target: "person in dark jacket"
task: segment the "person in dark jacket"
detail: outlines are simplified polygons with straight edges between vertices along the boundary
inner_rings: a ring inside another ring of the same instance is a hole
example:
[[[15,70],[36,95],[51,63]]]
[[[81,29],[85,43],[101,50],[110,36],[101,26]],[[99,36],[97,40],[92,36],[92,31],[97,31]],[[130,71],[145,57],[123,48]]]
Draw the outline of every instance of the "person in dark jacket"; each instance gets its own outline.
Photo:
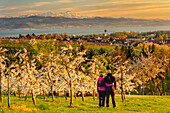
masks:
[[[113,74],[109,73],[107,75],[98,86],[100,87],[104,85],[105,85],[106,95],[107,99],[106,100],[106,107],[109,107],[109,95],[111,95],[112,99],[113,108],[116,107],[115,96],[116,82],[115,77],[111,75]],[[114,82],[114,86],[109,85],[112,84],[113,84]]]
[[[101,73],[100,77],[97,82],[97,91],[99,94],[99,105],[100,107],[104,107],[105,99],[106,92],[105,89],[106,86],[113,86],[113,84],[104,84],[103,86],[99,87],[99,85],[102,81],[104,79],[102,74]]]

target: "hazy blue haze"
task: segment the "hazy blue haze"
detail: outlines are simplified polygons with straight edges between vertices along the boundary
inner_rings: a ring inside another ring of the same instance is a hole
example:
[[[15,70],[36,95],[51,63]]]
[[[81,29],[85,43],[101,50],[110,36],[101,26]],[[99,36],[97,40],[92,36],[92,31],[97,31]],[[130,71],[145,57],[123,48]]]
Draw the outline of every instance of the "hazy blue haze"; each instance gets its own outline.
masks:
[[[31,30],[20,30],[12,31],[14,30],[8,31],[0,31],[0,37],[18,37],[20,33],[21,34],[23,35],[35,33],[37,35],[41,34],[45,34],[46,32],[46,34],[61,33],[67,32],[68,35],[73,35],[71,34],[77,35],[81,35],[96,34],[100,34],[104,33],[104,30],[107,29],[108,33],[118,32],[122,31],[126,31],[130,32],[128,31],[143,32],[149,31],[166,30],[170,30],[170,27],[114,27],[110,28],[75,28],[59,29],[47,29]]]

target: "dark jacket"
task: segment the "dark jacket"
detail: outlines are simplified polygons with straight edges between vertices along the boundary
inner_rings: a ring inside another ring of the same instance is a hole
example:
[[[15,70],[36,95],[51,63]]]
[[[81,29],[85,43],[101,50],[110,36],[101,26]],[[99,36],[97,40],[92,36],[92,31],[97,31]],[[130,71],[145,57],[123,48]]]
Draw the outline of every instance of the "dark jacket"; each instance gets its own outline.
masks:
[[[112,90],[112,86],[106,86],[105,83],[109,84],[113,84],[114,82],[114,87],[116,90],[116,80],[114,76],[113,77],[111,73],[108,73],[107,75],[102,81],[99,85],[99,87],[100,87],[104,85],[105,85],[106,91],[110,90],[108,91]]]

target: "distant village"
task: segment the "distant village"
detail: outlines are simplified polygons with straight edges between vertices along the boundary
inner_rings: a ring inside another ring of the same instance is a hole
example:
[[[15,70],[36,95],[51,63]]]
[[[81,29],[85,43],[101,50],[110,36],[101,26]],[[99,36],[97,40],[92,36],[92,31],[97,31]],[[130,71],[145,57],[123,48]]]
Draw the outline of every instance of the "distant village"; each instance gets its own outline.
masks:
[[[129,32],[123,31],[125,32],[119,32],[107,33],[107,32],[106,28],[102,34],[78,35],[67,35],[67,33],[61,33],[47,34],[35,35],[34,33],[25,35],[26,36],[19,34],[19,37],[2,37],[1,40],[7,40],[11,39],[12,40],[16,40],[29,41],[30,39],[49,40],[54,40],[57,42],[65,43],[68,42],[76,44],[84,44],[105,45],[116,46],[127,45],[136,46],[140,43],[144,44],[149,43],[154,43],[162,45],[165,44],[170,44],[170,31],[161,31],[143,32],[135,32],[133,31]]]

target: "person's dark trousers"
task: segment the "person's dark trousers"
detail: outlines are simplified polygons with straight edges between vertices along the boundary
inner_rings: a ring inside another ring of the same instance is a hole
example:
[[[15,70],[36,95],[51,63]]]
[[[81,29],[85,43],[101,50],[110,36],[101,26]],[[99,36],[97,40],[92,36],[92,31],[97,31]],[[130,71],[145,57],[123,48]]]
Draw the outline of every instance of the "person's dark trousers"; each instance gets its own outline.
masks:
[[[111,95],[113,107],[116,107],[115,99],[115,95],[113,91],[112,90],[110,91],[106,91],[106,98],[107,96],[106,103],[106,107],[109,107],[109,95]]]
[[[105,96],[106,92],[104,91],[99,91],[99,105],[100,107],[104,107],[105,100]]]

